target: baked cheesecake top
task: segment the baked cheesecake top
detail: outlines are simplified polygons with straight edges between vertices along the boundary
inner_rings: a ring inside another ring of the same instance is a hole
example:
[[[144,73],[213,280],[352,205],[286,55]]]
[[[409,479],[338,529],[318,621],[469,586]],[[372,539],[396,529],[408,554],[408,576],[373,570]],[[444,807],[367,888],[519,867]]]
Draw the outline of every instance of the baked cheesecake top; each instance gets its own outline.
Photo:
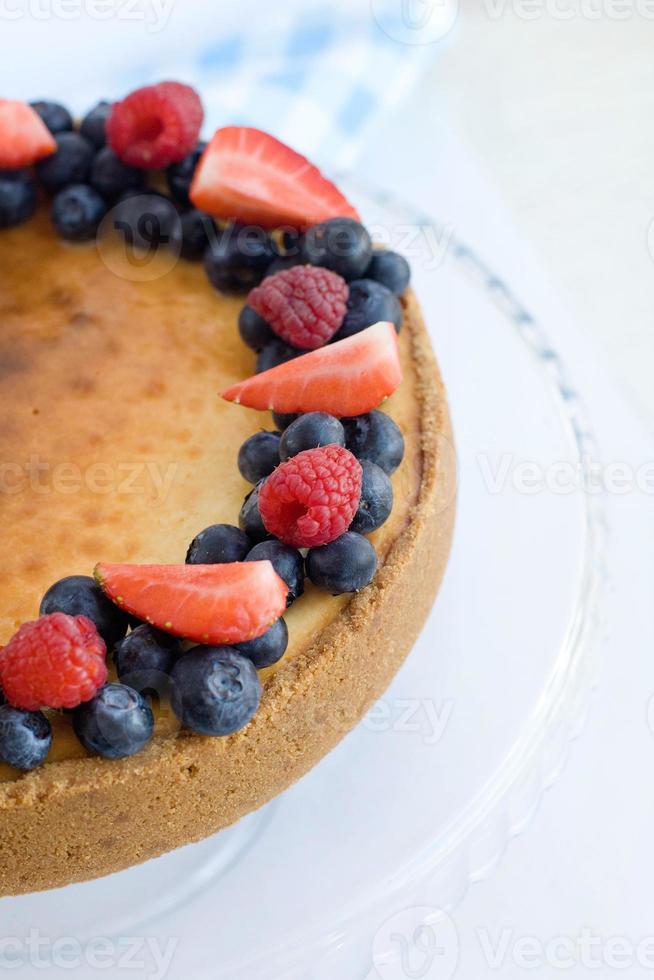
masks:
[[[226,734],[247,723],[274,665],[306,648],[344,606],[351,592],[365,587],[410,516],[419,491],[421,464],[420,422],[409,339],[399,331],[402,313],[397,297],[408,284],[403,262],[391,253],[374,251],[353,207],[309,164],[267,134],[232,126],[218,132],[207,149],[196,146],[201,119],[186,86],[136,92],[104,115],[104,125],[42,133],[57,114],[41,107],[40,128],[22,106],[0,103],[0,128],[13,125],[12,156],[0,173],[0,412],[1,491],[6,554],[0,574],[0,682],[9,703],[0,709],[0,779],[37,764],[92,752],[114,758],[134,752],[152,737],[168,737],[184,726],[204,734]],[[154,664],[172,688],[172,708],[127,668]],[[105,619],[77,622],[88,610],[89,588],[116,613],[108,637]],[[62,578],[90,575],[99,562],[98,586],[76,579],[51,589]],[[171,199],[155,189],[165,166]],[[292,589],[284,572],[294,560],[298,581]],[[109,677],[103,660],[109,638]],[[20,165],[38,161],[35,174]],[[155,116],[159,130],[143,124]]]

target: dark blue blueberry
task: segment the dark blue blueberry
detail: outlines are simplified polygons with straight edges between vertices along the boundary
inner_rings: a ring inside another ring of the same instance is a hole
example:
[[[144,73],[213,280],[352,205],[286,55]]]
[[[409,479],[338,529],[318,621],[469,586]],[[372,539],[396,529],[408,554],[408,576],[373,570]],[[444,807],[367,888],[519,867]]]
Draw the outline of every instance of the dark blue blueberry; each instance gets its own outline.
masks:
[[[96,149],[102,148],[106,143],[106,126],[112,107],[112,103],[105,101],[100,101],[88,112],[82,120],[80,127],[80,131],[83,136],[89,140]]]
[[[288,645],[288,630],[284,619],[280,618],[262,635],[252,640],[236,644],[236,648],[251,661],[257,670],[270,666],[278,662],[284,654]]]
[[[173,223],[171,238],[171,247],[175,253],[190,261],[197,261],[203,258],[210,240],[215,231],[215,225],[212,219],[206,214],[194,208],[190,208],[181,214],[178,221]]]
[[[237,463],[240,473],[246,481],[255,484],[269,476],[280,463],[280,436],[278,432],[261,431],[248,438],[239,449]]]
[[[208,527],[199,533],[194,539],[189,547],[186,557],[186,564],[219,564],[243,561],[252,546],[252,542],[244,532],[235,526],[224,524],[216,524]]]
[[[57,134],[73,130],[73,118],[69,111],[62,105],[52,101],[38,100],[30,103],[31,107],[37,112],[43,122],[52,134]]]
[[[374,280],[385,286],[397,295],[401,295],[408,286],[411,278],[411,271],[408,261],[400,254],[390,250],[378,250],[373,253],[369,266],[365,272],[365,278]]]
[[[119,679],[126,684],[139,691],[151,690],[160,694],[165,692],[162,689],[162,681],[171,671],[176,661],[182,652],[181,641],[175,637],[144,624],[132,629],[123,640],[118,643],[114,651],[114,662]]]
[[[393,505],[393,490],[389,477],[378,465],[368,460],[362,460],[361,465],[363,470],[361,499],[357,512],[350,526],[350,531],[362,534],[368,534],[382,525],[389,518]]]
[[[74,575],[63,578],[52,585],[43,596],[39,611],[41,615],[60,612],[70,615],[84,615],[94,623],[109,650],[125,635],[129,617],[108,599],[92,577]]]
[[[401,431],[395,422],[386,414],[378,410],[355,417],[341,419],[346,437],[346,447],[360,460],[367,459],[381,467],[389,476],[395,471],[402,461],[404,454],[404,439]]]
[[[393,323],[399,333],[402,322],[402,309],[397,296],[384,286],[370,279],[361,279],[350,283],[346,314],[342,326],[332,340],[336,341],[351,336],[380,321],[388,321]]]
[[[50,723],[42,712],[29,712],[4,704],[0,708],[0,760],[17,769],[24,770],[31,770],[41,765],[48,755],[52,742],[52,733]]]
[[[178,211],[172,201],[163,195],[154,192],[142,193],[131,191],[125,193],[119,200],[111,212],[111,222],[113,227],[124,239],[127,247],[147,251],[171,243],[174,225],[179,221]]]
[[[197,646],[178,659],[171,675],[172,688],[171,701],[173,710],[180,721],[187,729],[203,735],[220,736],[230,735],[245,726],[258,710],[261,694],[261,687],[254,664],[234,648],[227,646]]]
[[[281,413],[273,411],[272,416],[274,423],[278,430],[282,432],[295,420],[300,417],[298,413]]]
[[[279,339],[274,339],[263,347],[259,353],[256,362],[256,373],[261,373],[274,367],[287,362],[307,352],[288,345]]]
[[[263,318],[249,305],[245,305],[240,312],[238,322],[239,333],[244,343],[252,349],[257,352],[261,351],[267,344],[275,340],[275,334]]]
[[[154,728],[154,717],[149,704],[139,692],[123,684],[111,683],[101,688],[94,698],[82,704],[73,711],[73,728],[82,745],[89,751],[106,758],[117,759],[133,755],[140,751],[151,738]]]
[[[327,445],[345,446],[345,434],[341,422],[336,418],[324,412],[312,412],[301,415],[286,428],[281,437],[279,448],[280,460],[285,461],[303,451]]]
[[[233,224],[219,231],[205,253],[205,269],[210,282],[216,289],[226,292],[248,291],[259,283],[276,254],[275,246],[270,236],[262,228]]]
[[[111,148],[107,146],[99,150],[94,157],[90,173],[89,183],[108,200],[113,200],[126,190],[137,189],[142,187],[144,180],[144,175],[142,170],[129,166],[121,161]]]
[[[303,556],[299,551],[275,539],[259,542],[248,554],[245,561],[256,561],[269,560],[277,573],[288,586],[287,607],[291,605],[296,599],[304,593],[304,583],[305,573]]]
[[[239,526],[253,542],[261,542],[270,536],[263,523],[259,509],[258,500],[260,488],[263,482],[263,479],[246,496],[239,515]]]
[[[272,261],[266,270],[266,277],[272,276],[278,273],[294,267],[300,264],[304,264],[303,256],[299,255],[285,255],[279,256]]]
[[[313,265],[326,267],[349,281],[359,279],[363,276],[370,262],[372,251],[372,242],[368,232],[361,224],[353,219],[340,217],[326,220],[314,226],[307,231],[302,244],[302,252],[305,261]]]
[[[306,569],[309,579],[316,585],[334,594],[341,594],[360,590],[371,583],[377,568],[377,559],[375,550],[368,539],[354,532],[349,531],[330,543],[309,550],[306,561]]]
[[[22,223],[31,217],[35,210],[37,198],[36,189],[34,182],[26,171],[0,171],[0,229],[12,227]]]
[[[62,189],[71,185],[85,183],[90,173],[94,155],[94,149],[92,145],[85,137],[75,132],[63,132],[54,137],[58,147],[55,153],[41,160],[36,166],[36,170],[39,181],[48,193],[53,194]]]
[[[200,157],[206,146],[205,142],[200,142],[193,151],[180,161],[169,166],[166,172],[166,177],[171,196],[181,205],[185,207],[190,205],[189,192],[196,167]]]
[[[75,184],[57,193],[53,200],[51,208],[51,216],[55,229],[61,238],[71,241],[86,241],[93,238],[106,211],[106,204],[103,197],[90,187],[83,184]]]

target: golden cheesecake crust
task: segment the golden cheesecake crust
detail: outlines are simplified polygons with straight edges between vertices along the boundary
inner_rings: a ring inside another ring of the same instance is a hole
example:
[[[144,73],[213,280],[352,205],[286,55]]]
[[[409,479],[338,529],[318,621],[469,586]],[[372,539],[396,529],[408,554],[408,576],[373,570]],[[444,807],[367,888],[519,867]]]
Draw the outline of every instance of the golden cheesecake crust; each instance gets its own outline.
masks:
[[[449,415],[445,394],[416,299],[409,292],[404,299],[403,351],[410,366],[411,390],[398,408],[400,424],[408,420],[412,433],[404,474],[393,478],[398,505],[393,526],[374,538],[381,564],[373,584],[355,597],[331,598],[310,589],[297,613],[293,649],[273,671],[265,672],[261,709],[246,729],[226,739],[206,738],[182,732],[167,733],[162,717],[158,735],[142,753],[119,762],[89,757],[62,735],[63,750],[41,769],[22,776],[0,771],[0,894],[15,894],[54,887],[111,873],[218,831],[270,800],[304,774],[350,730],[385,688],[409,651],[430,608],[446,566],[453,524],[456,475]],[[44,583],[57,577],[49,568],[30,568],[27,548],[18,556],[24,563],[29,596],[22,595],[15,578],[5,584],[17,607],[4,621],[5,632],[24,616],[29,599],[32,618]],[[147,402],[147,386],[164,383],[164,390],[152,390],[153,416],[174,430],[177,393],[172,380],[156,378],[157,351],[153,349],[139,398]],[[170,537],[187,541],[199,528],[197,506],[185,479],[172,485],[168,514],[178,512],[180,525]],[[4,392],[13,377],[20,397],[20,376],[29,366],[29,344],[17,345],[13,373],[10,348],[0,379]],[[97,550],[112,535],[104,524],[81,545],[83,567],[107,555]],[[258,427],[249,413],[229,405],[227,424],[236,426],[243,439]],[[180,441],[182,464],[202,469],[203,458],[188,432]],[[234,345],[234,368],[230,368],[231,343],[227,341],[227,373],[243,376],[241,347]],[[207,427],[216,425],[209,410],[191,391],[192,411],[204,417]],[[208,357],[212,334],[207,330],[207,350],[189,353],[180,342],[180,357]],[[98,344],[129,343],[129,337],[97,335]],[[106,438],[106,420],[84,420]],[[225,300],[222,313],[234,323],[236,310]],[[134,555],[147,560],[135,529]],[[130,515],[120,509],[115,525],[121,528]],[[208,494],[200,473],[195,472],[200,494]],[[196,286],[194,270],[188,272],[188,287]],[[122,428],[117,417],[115,432],[128,431],[128,418]],[[155,440],[142,451],[150,459]],[[61,715],[61,727],[69,729],[68,719]],[[233,493],[243,496],[238,482]]]

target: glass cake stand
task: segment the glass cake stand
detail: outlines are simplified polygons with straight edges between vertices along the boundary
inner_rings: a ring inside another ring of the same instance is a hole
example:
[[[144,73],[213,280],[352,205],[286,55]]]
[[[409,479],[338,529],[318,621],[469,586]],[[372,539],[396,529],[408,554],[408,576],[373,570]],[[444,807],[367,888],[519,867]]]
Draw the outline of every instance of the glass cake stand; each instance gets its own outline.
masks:
[[[398,980],[411,975],[402,965],[402,930],[423,929],[446,918],[472,882],[490,873],[511,837],[525,829],[544,791],[561,770],[570,741],[580,729],[596,669],[601,636],[600,599],[605,577],[603,502],[592,486],[591,460],[599,458],[581,401],[546,333],[509,290],[465,245],[395,200],[345,183],[377,238],[409,255],[418,292],[448,388],[457,446],[459,477],[458,516],[453,553],[441,594],[417,644],[389,690],[365,720],[301,782],[271,804],[214,838],[104,879],[42,894],[0,900],[0,965],[21,964],[21,977],[54,976],[122,976],[128,964],[141,966],[141,975],[247,980],[291,978],[306,980]],[[449,978],[453,972],[443,960],[441,971],[428,977]]]

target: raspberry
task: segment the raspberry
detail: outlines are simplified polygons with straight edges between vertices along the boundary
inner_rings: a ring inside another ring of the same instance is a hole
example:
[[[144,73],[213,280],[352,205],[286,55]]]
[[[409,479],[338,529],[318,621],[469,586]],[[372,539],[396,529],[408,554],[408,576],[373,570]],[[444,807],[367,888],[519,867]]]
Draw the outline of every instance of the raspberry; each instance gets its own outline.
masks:
[[[141,88],[133,92],[120,102],[114,104],[106,126],[108,140],[115,153],[128,165],[150,169],[159,169],[181,160],[195,148],[203,118],[203,108],[197,93],[189,86],[176,82],[164,82]]]
[[[16,707],[31,711],[45,707],[56,708],[72,708],[92,698],[107,680],[106,646],[93,623],[84,616],[70,616],[59,611],[24,624],[5,647],[0,650],[0,684],[9,703]]]
[[[302,349],[314,349],[324,346],[341,327],[347,310],[348,286],[343,278],[327,269],[310,266],[295,266],[267,278],[248,295],[248,303],[271,327],[276,334],[289,344]]]
[[[279,465],[263,484],[259,492],[259,509],[266,529],[285,543],[297,548],[311,548],[331,542],[347,530],[355,515],[360,502],[362,481],[362,467],[351,452],[341,446],[330,445],[304,451]]]

